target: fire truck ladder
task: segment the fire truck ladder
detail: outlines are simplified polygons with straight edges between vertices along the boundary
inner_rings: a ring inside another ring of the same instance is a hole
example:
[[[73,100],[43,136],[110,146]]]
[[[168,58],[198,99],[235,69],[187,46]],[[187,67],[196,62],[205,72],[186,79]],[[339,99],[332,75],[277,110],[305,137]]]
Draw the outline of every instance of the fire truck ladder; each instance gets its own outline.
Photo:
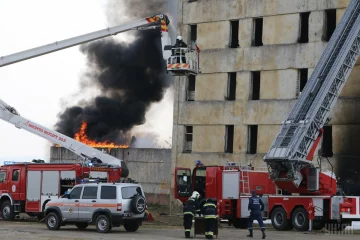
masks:
[[[303,178],[299,171],[305,167],[313,166],[310,160],[306,159],[313,144],[319,135],[320,130],[327,121],[331,110],[335,104],[338,97],[353,67],[359,56],[360,50],[360,37],[359,33],[360,27],[360,0],[352,0],[348,6],[341,20],[333,34],[327,46],[303,91],[293,108],[287,120],[283,122],[279,134],[272,144],[268,153],[265,155],[264,160],[267,164],[271,179],[279,181],[293,181],[297,188]]]
[[[250,189],[249,178],[249,174],[248,170],[240,169],[240,180],[242,188],[242,192],[240,193],[246,194],[250,194]]]

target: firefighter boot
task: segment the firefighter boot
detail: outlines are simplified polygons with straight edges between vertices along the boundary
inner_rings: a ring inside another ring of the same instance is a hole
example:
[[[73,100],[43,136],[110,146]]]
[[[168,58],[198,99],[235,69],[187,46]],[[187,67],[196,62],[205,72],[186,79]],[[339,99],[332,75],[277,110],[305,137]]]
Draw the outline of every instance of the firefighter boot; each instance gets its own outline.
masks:
[[[249,237],[253,237],[253,230],[252,229],[250,230],[249,228],[249,235],[246,236]]]
[[[262,239],[265,239],[266,238],[265,229],[262,229]]]

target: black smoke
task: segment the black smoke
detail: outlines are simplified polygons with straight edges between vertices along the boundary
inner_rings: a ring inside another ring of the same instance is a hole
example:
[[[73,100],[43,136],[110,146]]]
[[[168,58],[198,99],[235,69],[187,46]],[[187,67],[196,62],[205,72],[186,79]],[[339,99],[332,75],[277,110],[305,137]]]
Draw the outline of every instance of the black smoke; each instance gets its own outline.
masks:
[[[161,36],[159,28],[154,30],[138,31],[134,32],[135,40],[129,43],[120,42],[110,38],[89,43],[80,47],[81,52],[86,55],[89,67],[85,77],[87,82],[82,82],[82,85],[100,90],[100,94],[84,104],[73,105],[58,115],[59,119],[55,126],[56,130],[72,138],[80,127],[83,121],[88,122],[87,134],[90,139],[100,141],[109,140],[117,144],[130,143],[132,127],[146,123],[145,114],[151,104],[162,100],[165,92],[171,85],[171,81],[166,73],[166,63],[163,59],[161,48]],[[121,5],[111,5],[112,11],[114,7],[125,7],[127,14],[137,12],[137,19],[155,14],[165,6],[166,1],[142,1],[141,8],[142,13],[135,10],[135,6],[128,1],[121,1]]]

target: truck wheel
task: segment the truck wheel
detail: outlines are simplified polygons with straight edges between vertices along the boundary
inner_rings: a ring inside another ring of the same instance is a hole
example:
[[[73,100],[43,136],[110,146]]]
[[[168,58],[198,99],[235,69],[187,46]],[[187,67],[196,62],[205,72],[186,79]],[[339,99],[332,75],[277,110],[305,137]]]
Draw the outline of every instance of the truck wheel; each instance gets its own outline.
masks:
[[[51,230],[58,230],[60,227],[60,221],[57,213],[53,212],[52,212],[50,213],[46,216],[46,217],[45,221],[48,229]]]
[[[10,201],[8,200],[4,202],[1,206],[1,212],[2,218],[6,221],[11,221],[15,219],[15,215],[13,210],[13,206],[12,206]]]
[[[76,223],[75,226],[80,229],[86,229],[88,227],[88,223],[86,222],[82,222],[80,223]]]
[[[299,231],[307,231],[309,228],[309,219],[308,212],[302,207],[295,209],[292,214],[292,223],[295,229]]]
[[[278,207],[274,209],[271,214],[271,218],[272,226],[277,230],[283,231],[284,230],[289,230],[292,228],[291,223],[291,221],[287,219],[287,215],[285,211],[282,207]]]
[[[136,222],[126,222],[128,223],[124,223],[124,227],[127,232],[136,232],[138,230],[139,226],[140,225]]]
[[[111,229],[111,223],[109,219],[106,215],[101,215],[97,217],[96,222],[96,228],[99,233],[108,233]]]

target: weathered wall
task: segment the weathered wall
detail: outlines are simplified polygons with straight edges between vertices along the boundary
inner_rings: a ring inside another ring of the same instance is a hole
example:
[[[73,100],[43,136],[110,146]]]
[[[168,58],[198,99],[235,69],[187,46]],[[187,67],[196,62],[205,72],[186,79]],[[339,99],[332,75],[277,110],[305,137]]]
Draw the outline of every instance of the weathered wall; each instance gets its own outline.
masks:
[[[324,10],[335,9],[338,23],[350,0],[292,0],[290,5],[288,0],[200,0],[192,2],[179,0],[179,25],[178,34],[189,40],[190,32],[190,25],[197,25],[197,42],[201,49],[200,58],[201,73],[196,78],[195,101],[185,100],[186,84],[186,77],[175,78],[174,85],[176,92],[174,102],[174,115],[172,165],[172,174],[175,166],[193,167],[197,158],[206,164],[222,164],[227,160],[239,162],[246,164],[251,163],[256,167],[264,167],[263,158],[280,129],[281,122],[285,120],[299,96],[299,69],[308,69],[309,78],[328,43],[323,38],[327,23]],[[339,172],[343,170],[339,161],[346,159],[355,167],[355,156],[360,154],[355,143],[359,141],[358,134],[360,123],[359,107],[360,101],[360,88],[359,83],[360,60],[359,59],[330,116],[333,127],[332,141],[334,156],[330,162]],[[300,12],[310,12],[308,36],[308,43],[297,43],[300,36]],[[236,99],[232,101],[225,100],[228,72],[236,72]],[[257,144],[257,153],[248,154],[248,125],[258,125]],[[261,71],[259,100],[249,100],[252,84],[251,71]],[[239,48],[228,48],[231,32],[230,20],[239,20]],[[233,153],[224,153],[225,133],[225,125],[234,125],[234,134]],[[252,46],[254,32],[254,18],[263,18],[262,46]],[[184,152],[184,125],[193,127],[192,153]],[[322,167],[329,169],[330,165],[324,160]]]
[[[129,178],[134,179],[142,185],[149,203],[169,204],[170,184],[171,154],[171,149],[112,149],[109,154],[125,161],[129,169]],[[55,147],[51,147],[50,162],[74,162],[80,158],[77,155],[64,148]]]

